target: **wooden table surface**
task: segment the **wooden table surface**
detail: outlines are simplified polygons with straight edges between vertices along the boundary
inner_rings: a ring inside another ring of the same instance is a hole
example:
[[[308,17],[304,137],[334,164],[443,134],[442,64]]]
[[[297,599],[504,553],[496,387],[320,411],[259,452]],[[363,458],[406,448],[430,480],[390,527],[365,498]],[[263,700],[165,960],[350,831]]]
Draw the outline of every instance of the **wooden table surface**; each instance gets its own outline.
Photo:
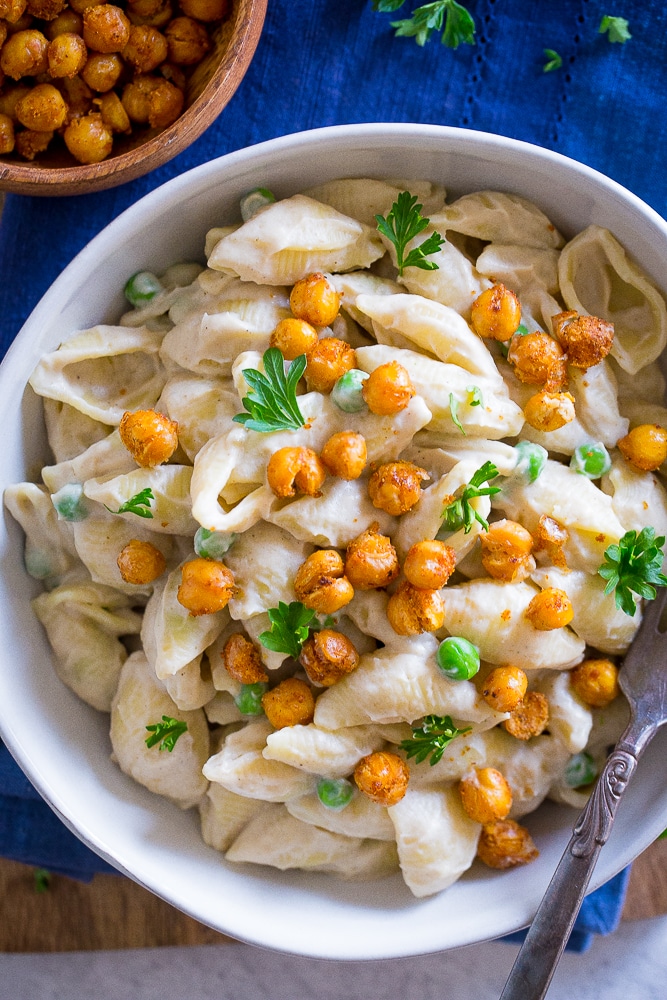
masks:
[[[123,876],[98,875],[87,885],[59,876],[52,876],[48,890],[37,892],[34,869],[17,863],[0,860],[0,952],[56,952],[156,947],[182,945],[221,944],[230,940],[181,913]],[[645,919],[667,913],[667,839],[656,842],[635,861],[623,914],[623,920]]]

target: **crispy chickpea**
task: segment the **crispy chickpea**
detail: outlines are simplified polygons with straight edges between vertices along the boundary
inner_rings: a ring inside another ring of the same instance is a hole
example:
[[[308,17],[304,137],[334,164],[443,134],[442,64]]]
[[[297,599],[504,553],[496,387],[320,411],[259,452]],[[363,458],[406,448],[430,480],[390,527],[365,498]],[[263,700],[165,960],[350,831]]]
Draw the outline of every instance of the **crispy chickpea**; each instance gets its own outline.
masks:
[[[521,309],[519,301],[515,293],[499,282],[492,287],[483,291],[472,304],[471,317],[471,323],[475,331],[479,336],[505,342],[510,339],[520,325],[521,319]]]
[[[113,144],[113,135],[110,129],[104,122],[100,114],[96,113],[92,113],[73,119],[68,125],[63,134],[64,141],[69,151],[75,159],[84,164],[100,162],[111,153]]]
[[[375,521],[371,526],[350,542],[347,547],[345,561],[345,574],[354,588],[365,590],[385,587],[399,576],[400,570],[396,551],[389,537],[379,533],[379,524]]]
[[[305,321],[315,327],[325,327],[330,325],[339,313],[340,303],[339,295],[330,280],[322,272],[314,272],[306,276],[295,283],[290,294],[290,306],[295,317]]]
[[[74,33],[63,32],[50,41],[47,52],[49,74],[53,78],[73,77],[82,70],[86,63],[88,52],[82,37]]]
[[[414,507],[421,497],[421,482],[430,478],[426,471],[410,462],[401,461],[387,463],[379,466],[371,476],[368,483],[368,493],[374,506],[392,515],[400,515]]]
[[[165,27],[173,16],[173,7],[170,0],[130,0],[126,10],[127,15],[132,24],[147,24],[159,28]]]
[[[0,0],[0,17],[11,24],[13,24],[21,18],[27,7],[27,0]]]
[[[130,31],[130,22],[122,9],[112,4],[104,3],[97,6],[86,9],[83,14],[83,37],[88,48],[96,52],[106,53],[121,52],[128,43]]]
[[[415,586],[424,589],[438,589],[443,588],[456,568],[456,554],[454,549],[443,542],[436,539],[431,540],[427,539],[414,544],[407,553],[404,563],[403,570],[407,580]]]
[[[403,581],[389,600],[386,611],[389,622],[395,632],[400,635],[412,635],[435,631],[443,625],[445,612],[444,600],[439,590],[418,588],[408,581]]]
[[[298,492],[315,497],[321,496],[321,487],[326,477],[326,469],[317,454],[312,449],[305,447],[285,447],[280,449],[271,456],[267,466],[267,483],[278,497],[292,497]]]
[[[42,20],[51,21],[55,19],[62,11],[66,5],[66,0],[27,0],[27,12],[34,17]]]
[[[564,591],[557,588],[547,587],[533,597],[524,612],[525,616],[535,628],[541,631],[549,631],[566,626],[572,621],[574,613],[570,599]]]
[[[0,154],[4,154],[12,152],[14,148],[15,142],[14,125],[12,119],[7,115],[0,113]]]
[[[15,123],[17,122],[16,109],[17,104],[25,94],[29,93],[30,88],[24,84],[19,84],[14,86],[9,86],[2,92],[0,92],[0,114],[4,114],[8,117]]]
[[[333,337],[327,337],[319,340],[307,355],[307,365],[305,373],[308,389],[326,394],[330,393],[337,380],[347,372],[356,367],[356,357],[353,348],[344,341]]]
[[[61,94],[52,84],[36,84],[17,104],[16,111],[19,122],[28,128],[38,132],[47,132],[56,130],[64,124],[67,116],[67,106]]]
[[[164,415],[153,410],[138,410],[133,412],[127,410],[122,416],[119,427],[121,440],[139,466],[150,468],[162,464],[172,456],[178,444],[178,424]]]
[[[318,334],[314,327],[303,320],[295,318],[285,318],[279,322],[270,337],[270,346],[278,348],[286,360],[293,360],[304,354],[308,354],[315,346],[318,340]]]
[[[617,445],[623,456],[631,465],[642,471],[653,471],[659,468],[667,458],[667,430],[659,425],[655,424],[643,424],[635,427],[625,436],[618,441]]]
[[[95,6],[100,6],[105,0],[69,0],[69,7],[77,13],[81,15],[88,9]]]
[[[169,61],[179,65],[193,65],[201,60],[211,47],[211,42],[204,26],[193,19],[188,17],[175,17],[167,26],[164,33],[167,41]]]
[[[82,36],[83,24],[82,16],[72,9],[68,7],[62,11],[59,15],[46,26],[45,31],[46,37],[51,41],[62,34],[74,34]]]
[[[370,411],[378,415],[391,415],[399,412],[406,408],[416,391],[411,381],[408,371],[398,361],[391,361],[378,366],[363,383],[362,390],[362,396]]]
[[[180,6],[184,14],[199,21],[207,22],[224,19],[228,14],[230,5],[228,0],[180,0]]]
[[[568,530],[555,519],[547,515],[540,515],[538,525],[533,534],[535,551],[545,551],[547,556],[554,565],[560,568],[568,568],[563,548],[569,537]]]
[[[114,91],[110,91],[95,99],[94,102],[98,107],[104,123],[114,132],[127,133],[131,131],[131,125],[129,119],[120,99]]]
[[[519,667],[512,665],[507,665],[493,669],[484,680],[481,691],[482,696],[488,705],[496,711],[504,713],[514,711],[521,703],[526,693],[528,681],[526,673]]]
[[[524,336],[518,335],[513,336],[509,348],[508,359],[514,366],[515,373],[521,381],[528,384],[543,385],[552,390],[559,388],[567,383],[567,358],[559,342],[547,334],[539,331]]]
[[[512,794],[509,784],[501,772],[492,767],[473,769],[461,779],[458,786],[464,811],[474,821],[483,824],[505,819],[512,807]]]
[[[484,825],[478,842],[477,855],[480,860],[489,867],[502,870],[509,869],[532,862],[538,857],[539,853],[527,829],[511,819],[503,819]]]
[[[196,558],[183,564],[181,568],[182,581],[178,589],[177,596],[178,602],[189,611],[192,616],[212,614],[225,608],[234,594],[234,575],[222,562],[201,558]]]
[[[80,76],[76,76],[70,79],[68,78],[62,78],[59,83],[59,87],[69,107],[68,124],[75,118],[80,118],[88,114],[93,108],[93,92],[90,88]]]
[[[339,478],[350,481],[359,478],[364,470],[367,459],[367,451],[365,439],[361,434],[350,431],[344,431],[332,435],[324,445],[321,454],[321,460],[331,474]]]
[[[118,556],[117,562],[121,577],[127,583],[139,585],[149,584],[159,577],[164,571],[166,567],[166,561],[163,553],[150,542],[133,539],[124,546]]]
[[[587,659],[573,669],[570,674],[570,683],[573,690],[584,703],[592,707],[599,708],[607,707],[619,694],[618,675],[618,668],[610,659]]]
[[[511,711],[509,718],[503,721],[502,725],[509,734],[518,739],[525,741],[541,734],[549,723],[549,706],[546,697],[538,691],[528,691],[518,706]]]
[[[123,62],[118,53],[91,53],[88,57],[81,74],[84,81],[92,90],[98,93],[107,93],[115,87],[123,71]]]
[[[309,686],[301,679],[291,677],[282,681],[274,688],[263,695],[261,700],[264,711],[271,725],[276,729],[297,725],[306,725],[313,721],[315,705],[315,699]]]
[[[157,68],[167,57],[167,42],[165,37],[157,28],[147,25],[131,25],[127,44],[122,51],[123,59],[132,66],[136,73],[148,73]]]
[[[547,390],[543,390],[530,398],[524,408],[524,418],[535,429],[546,432],[557,430],[573,420],[575,416],[574,397],[568,392],[551,392]]]
[[[556,315],[552,319],[554,334],[566,350],[569,364],[577,368],[585,369],[596,365],[608,355],[613,344],[614,330],[613,324],[594,316],[580,316],[574,311],[568,311]]]
[[[303,645],[300,657],[300,662],[309,678],[313,683],[329,687],[354,670],[359,664],[359,655],[353,643],[343,634],[331,629],[323,629],[312,634]]]
[[[304,605],[319,613],[333,614],[352,600],[354,593],[352,585],[344,574],[344,564],[340,555],[335,549],[321,549],[311,554],[298,569],[294,581],[295,595]]]
[[[182,91],[165,79],[143,75],[137,77],[123,88],[122,102],[129,117],[132,121],[142,124],[148,123],[153,127],[165,127],[175,121],[183,108],[184,98]]]
[[[409,768],[405,761],[396,754],[385,751],[378,751],[362,758],[355,767],[354,774],[354,780],[359,790],[365,794],[373,801],[385,806],[391,806],[397,804],[405,795],[409,780]]]
[[[268,676],[262,664],[259,652],[255,645],[241,633],[235,633],[227,641],[221,655],[225,668],[231,677],[243,684],[253,684],[268,681]]]
[[[34,26],[34,20],[27,10],[26,8],[23,13],[15,21],[11,22],[7,19],[6,22],[9,36],[17,32],[29,29]]]
[[[533,539],[530,533],[520,524],[507,518],[490,524],[488,531],[480,534],[482,564],[491,577],[506,582],[519,582],[527,578],[535,569],[535,561],[532,555]]]
[[[47,149],[53,137],[54,132],[39,132],[27,129],[15,133],[15,149],[17,153],[25,159],[31,161],[38,155]]]
[[[0,69],[9,77],[16,80],[26,76],[37,76],[48,71],[48,61],[47,57],[48,41],[42,32],[34,29],[25,29],[10,35],[0,51]]]

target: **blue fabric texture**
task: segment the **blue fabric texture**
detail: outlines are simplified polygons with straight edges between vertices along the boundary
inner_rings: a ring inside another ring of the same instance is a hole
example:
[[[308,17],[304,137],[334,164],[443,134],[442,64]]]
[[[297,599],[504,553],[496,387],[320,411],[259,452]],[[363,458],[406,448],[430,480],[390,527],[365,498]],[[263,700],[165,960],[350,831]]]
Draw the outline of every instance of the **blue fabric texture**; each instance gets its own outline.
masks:
[[[435,36],[421,49],[412,39],[394,37],[390,21],[409,16],[419,0],[408,1],[395,15],[374,12],[369,0],[269,0],[266,22],[257,53],[240,88],[214,125],[190,148],[152,174],[112,190],[87,196],[45,199],[8,194],[0,226],[0,350],[4,353],[37,301],[74,255],[115,216],[157,185],[211,158],[277,136],[331,124],[385,121],[450,124],[522,139],[564,153],[613,177],[665,216],[667,212],[667,119],[664,108],[667,56],[667,6],[660,0],[625,0],[615,7],[602,0],[561,0],[557,3],[536,3],[532,0],[464,0],[477,24],[476,44],[450,51]],[[0,854],[82,878],[110,868],[73,838],[36,794],[3,749],[0,753]],[[580,951],[595,934],[609,933],[619,920],[627,879],[626,871],[586,900],[569,946]],[[610,9],[628,20],[632,38],[625,44],[612,44],[597,28]],[[558,51],[564,62],[559,70],[543,72],[546,48]]]

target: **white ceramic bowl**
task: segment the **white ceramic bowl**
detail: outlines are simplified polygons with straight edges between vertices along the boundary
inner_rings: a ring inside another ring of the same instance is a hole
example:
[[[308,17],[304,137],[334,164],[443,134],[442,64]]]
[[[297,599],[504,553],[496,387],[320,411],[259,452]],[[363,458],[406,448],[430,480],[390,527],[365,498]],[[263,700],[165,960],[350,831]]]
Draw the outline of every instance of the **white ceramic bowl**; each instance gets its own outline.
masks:
[[[529,924],[570,834],[575,812],[552,804],[543,807],[527,822],[542,850],[537,862],[505,874],[476,866],[446,893],[421,901],[412,898],[399,876],[377,882],[347,884],[326,876],[229,865],[200,839],[197,817],[149,793],[126,776],[109,760],[108,719],[79,701],[55,676],[48,646],[28,604],[36,588],[22,568],[22,533],[6,513],[2,522],[0,597],[4,640],[0,648],[0,734],[48,803],[81,839],[120,870],[196,919],[238,939],[301,955],[339,959],[387,958],[434,952],[499,936]],[[454,195],[486,188],[516,192],[536,202],[567,236],[594,222],[610,228],[658,285],[667,291],[667,224],[640,200],[597,172],[556,154],[507,138],[444,127],[376,124],[334,127],[281,138],[225,156],[172,180],[131,207],[91,242],[61,275],[31,315],[0,368],[1,487],[35,476],[46,455],[38,403],[23,387],[40,356],[76,330],[117,318],[123,307],[122,286],[129,275],[141,268],[159,272],[174,261],[200,256],[205,231],[216,221],[235,217],[239,196],[257,185],[267,186],[282,197],[337,176],[415,177],[443,182]],[[667,826],[667,785],[663,778],[666,732],[652,743],[627,793],[592,880],[593,889],[622,869]]]

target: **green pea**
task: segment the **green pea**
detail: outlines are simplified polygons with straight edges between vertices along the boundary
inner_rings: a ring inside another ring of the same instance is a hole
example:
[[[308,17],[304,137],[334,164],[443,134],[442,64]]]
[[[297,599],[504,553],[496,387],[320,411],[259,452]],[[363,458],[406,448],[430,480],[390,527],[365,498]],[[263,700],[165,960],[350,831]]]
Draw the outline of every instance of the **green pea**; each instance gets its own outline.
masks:
[[[317,794],[320,801],[326,808],[337,811],[344,809],[352,799],[354,792],[354,787],[347,779],[329,779],[321,778],[317,784]]]
[[[348,413],[359,412],[367,407],[362,395],[362,387],[365,380],[369,377],[367,373],[357,369],[351,369],[337,380],[331,393],[332,400],[339,409]]]
[[[544,469],[548,457],[548,453],[546,449],[539,445],[528,441],[519,441],[515,447],[517,459],[515,470],[525,476],[531,484],[535,482]]]
[[[194,537],[194,550],[199,557],[217,560],[224,556],[234,543],[237,537],[236,533],[211,531],[201,526],[197,531]]]
[[[592,783],[597,777],[597,768],[591,755],[584,751],[571,756],[566,766],[564,778],[566,784],[572,788],[578,788]]]
[[[136,307],[147,304],[163,289],[163,287],[158,277],[153,273],[146,271],[142,271],[134,274],[127,282],[124,288],[124,293],[126,298],[130,304]]]
[[[50,497],[60,520],[64,520],[72,522],[78,522],[86,519],[90,513],[90,503],[83,493],[83,487],[79,484],[73,483],[64,486]]]
[[[268,689],[268,684],[265,682],[258,682],[253,684],[242,684],[239,692],[234,699],[235,703],[241,714],[248,716],[258,716],[264,714],[264,710],[261,703],[262,696]]]
[[[604,445],[600,442],[588,442],[577,447],[571,457],[570,466],[573,470],[593,480],[602,477],[611,467],[611,459]]]
[[[262,208],[276,201],[275,195],[267,188],[258,187],[250,191],[240,199],[240,209],[242,218],[245,223],[251,218]]]
[[[445,639],[440,645],[436,654],[436,660],[443,673],[451,680],[470,680],[480,669],[480,658],[478,648],[463,637],[452,636]]]

